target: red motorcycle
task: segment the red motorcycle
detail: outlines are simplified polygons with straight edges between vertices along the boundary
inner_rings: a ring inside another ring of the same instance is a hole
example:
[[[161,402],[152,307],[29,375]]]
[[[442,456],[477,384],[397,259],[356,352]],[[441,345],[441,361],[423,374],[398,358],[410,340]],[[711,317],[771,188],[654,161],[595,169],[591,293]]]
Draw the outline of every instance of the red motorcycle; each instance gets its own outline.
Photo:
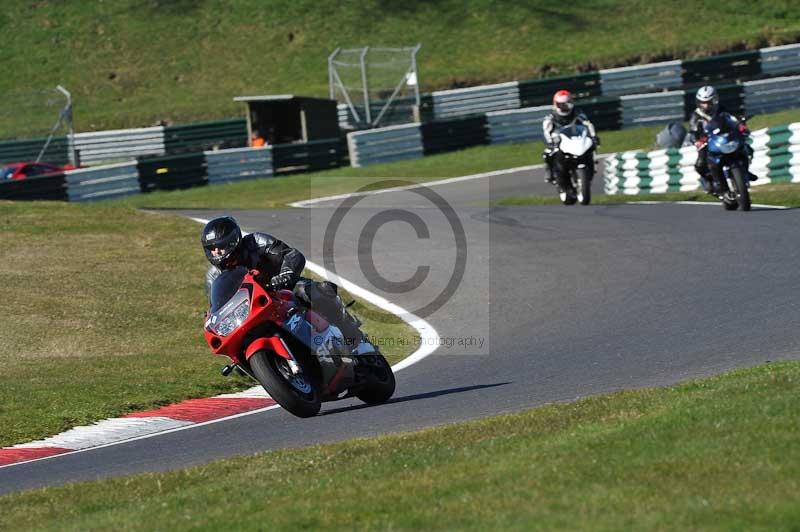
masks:
[[[340,330],[317,313],[298,303],[290,290],[269,291],[254,280],[258,272],[239,267],[221,273],[211,287],[210,307],[205,324],[205,339],[215,354],[227,356],[233,361],[221,371],[226,377],[235,369],[257,380],[277,403],[299,418],[317,415],[322,403],[354,396],[369,404],[386,402],[395,391],[395,379],[392,369],[378,349],[365,339],[357,346],[348,346]]]

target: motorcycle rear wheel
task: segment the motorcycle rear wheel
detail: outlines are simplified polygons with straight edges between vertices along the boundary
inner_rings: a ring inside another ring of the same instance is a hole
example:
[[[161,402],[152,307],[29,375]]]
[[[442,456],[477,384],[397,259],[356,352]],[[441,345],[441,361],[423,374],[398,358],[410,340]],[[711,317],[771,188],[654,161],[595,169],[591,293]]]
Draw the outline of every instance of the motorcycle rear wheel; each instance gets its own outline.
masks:
[[[309,377],[309,373],[304,370],[298,375],[293,375],[284,358],[270,351],[262,350],[252,354],[249,362],[255,376],[270,396],[281,406],[295,416],[303,418],[312,417],[318,413],[321,407],[321,398],[317,388]]]
[[[751,211],[751,203],[748,186],[749,179],[742,168],[738,167],[735,167],[731,169],[733,176],[739,208],[743,211]]]
[[[369,356],[375,357],[375,366],[371,368],[370,374],[367,378],[367,384],[360,391],[355,394],[357,398],[368,404],[377,404],[385,402],[390,399],[395,390],[396,383],[394,374],[390,366],[382,354],[378,353]]]

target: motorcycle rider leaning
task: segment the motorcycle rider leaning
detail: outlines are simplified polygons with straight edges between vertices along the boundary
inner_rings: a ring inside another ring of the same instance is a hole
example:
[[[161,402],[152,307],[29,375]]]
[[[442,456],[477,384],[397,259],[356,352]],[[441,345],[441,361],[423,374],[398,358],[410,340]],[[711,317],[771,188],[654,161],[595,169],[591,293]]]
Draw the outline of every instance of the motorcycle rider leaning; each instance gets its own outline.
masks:
[[[206,294],[210,297],[213,281],[224,271],[240,266],[260,271],[255,280],[271,290],[288,289],[293,291],[297,300],[307,307],[315,310],[340,329],[350,350],[357,347],[363,338],[359,327],[360,323],[347,312],[338,295],[338,285],[327,281],[318,282],[300,277],[307,261],[301,252],[269,234],[257,232],[243,236],[239,224],[234,218],[226,216],[210,220],[202,230],[201,241],[207,258],[211,265],[205,275]]]
[[[580,110],[575,108],[572,94],[566,90],[559,90],[554,94],[551,113],[545,117],[542,124],[544,137],[545,149],[542,156],[547,164],[545,181],[555,185],[564,169],[564,159],[563,154],[559,149],[560,136],[557,131],[563,127],[574,123],[586,126],[596,148],[600,143],[594,126]]]
[[[727,190],[727,185],[724,181],[721,168],[708,158],[707,135],[706,129],[709,123],[716,121],[717,123],[732,124],[745,136],[749,135],[749,131],[745,123],[741,121],[728,112],[723,105],[719,103],[719,94],[713,86],[702,86],[697,90],[695,99],[696,107],[690,118],[689,125],[689,139],[697,149],[697,159],[695,163],[695,169],[701,179],[701,184],[708,194],[716,194]],[[748,171],[749,179],[753,182],[758,177]],[[747,144],[748,157],[752,158],[752,148]]]

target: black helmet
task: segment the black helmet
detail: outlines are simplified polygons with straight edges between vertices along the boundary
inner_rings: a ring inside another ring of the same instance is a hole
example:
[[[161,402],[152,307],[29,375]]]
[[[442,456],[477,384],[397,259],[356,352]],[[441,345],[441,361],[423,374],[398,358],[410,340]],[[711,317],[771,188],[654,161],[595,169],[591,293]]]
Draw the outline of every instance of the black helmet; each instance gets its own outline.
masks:
[[[209,221],[204,228],[201,234],[201,241],[207,258],[211,264],[219,268],[224,269],[231,265],[231,260],[235,255],[242,239],[242,233],[238,224],[234,218],[230,217],[219,217]]]

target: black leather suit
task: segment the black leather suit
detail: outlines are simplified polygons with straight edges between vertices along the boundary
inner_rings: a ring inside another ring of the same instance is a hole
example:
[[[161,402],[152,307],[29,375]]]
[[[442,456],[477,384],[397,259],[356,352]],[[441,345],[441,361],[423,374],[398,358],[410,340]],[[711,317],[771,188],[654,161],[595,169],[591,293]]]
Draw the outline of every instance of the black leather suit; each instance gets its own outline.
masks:
[[[298,280],[305,266],[305,258],[300,251],[287,245],[282,241],[266,233],[251,233],[242,238],[237,258],[233,262],[237,266],[243,266],[249,269],[255,269],[262,273],[267,280],[278,274],[292,272],[295,284]],[[214,281],[221,273],[220,269],[212,265],[207,271],[205,280],[206,286],[206,293],[210,295],[210,288]],[[294,284],[287,288],[294,289]]]
[[[340,329],[348,343],[353,346],[357,345],[362,337],[358,323],[343,307],[339,298],[337,285],[328,281],[318,282],[300,277],[307,261],[301,252],[269,234],[256,232],[247,235],[242,238],[237,258],[231,262],[231,267],[240,266],[260,271],[267,283],[275,275],[290,273],[292,281],[286,288],[293,290],[297,299],[307,306],[315,310]],[[221,273],[220,269],[212,265],[205,273],[206,294],[210,297],[211,287],[214,281]]]
[[[690,117],[689,126],[689,139],[693,144],[706,137],[705,129],[707,124],[717,116],[727,112],[723,105],[719,104],[713,115],[709,115],[696,108]],[[719,179],[718,175],[712,176],[708,161],[707,145],[702,145],[704,146],[698,149],[698,155],[695,165],[695,169],[701,178],[708,180],[712,177]]]

